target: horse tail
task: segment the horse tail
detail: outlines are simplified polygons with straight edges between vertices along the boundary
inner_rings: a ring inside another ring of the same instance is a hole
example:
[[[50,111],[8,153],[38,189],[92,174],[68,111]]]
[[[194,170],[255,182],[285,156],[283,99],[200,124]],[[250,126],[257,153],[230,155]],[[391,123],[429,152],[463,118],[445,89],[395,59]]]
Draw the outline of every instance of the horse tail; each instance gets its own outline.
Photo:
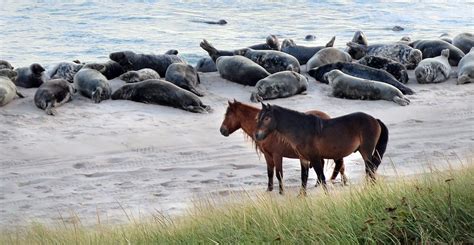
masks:
[[[375,149],[374,156],[373,160],[374,158],[376,165],[377,167],[381,162],[384,154],[386,150],[387,145],[389,138],[389,133],[388,129],[384,123],[381,120],[377,119],[378,122],[381,128],[381,133],[376,146]]]

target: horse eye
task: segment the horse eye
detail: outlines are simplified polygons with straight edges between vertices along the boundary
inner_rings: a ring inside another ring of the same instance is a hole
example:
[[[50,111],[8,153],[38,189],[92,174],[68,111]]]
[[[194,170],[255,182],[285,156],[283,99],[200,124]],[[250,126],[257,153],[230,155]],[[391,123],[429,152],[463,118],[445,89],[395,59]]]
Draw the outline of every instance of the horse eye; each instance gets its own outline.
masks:
[[[270,117],[266,117],[265,116],[264,121],[269,121],[270,119]]]

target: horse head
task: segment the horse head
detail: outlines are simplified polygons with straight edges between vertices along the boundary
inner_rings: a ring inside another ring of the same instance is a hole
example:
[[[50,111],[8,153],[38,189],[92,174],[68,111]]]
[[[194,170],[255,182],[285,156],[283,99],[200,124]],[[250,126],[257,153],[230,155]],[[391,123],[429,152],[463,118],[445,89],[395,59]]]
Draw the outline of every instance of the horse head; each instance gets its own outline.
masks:
[[[239,102],[234,99],[234,102],[228,101],[228,106],[226,111],[224,120],[221,125],[220,130],[221,134],[226,137],[228,136],[240,128],[241,128],[240,120],[236,112],[236,108],[240,102]]]
[[[276,129],[277,124],[274,116],[274,112],[273,108],[270,104],[264,105],[266,104],[262,103],[262,108],[257,117],[257,126],[255,134],[255,139],[256,141],[260,141],[264,139],[272,132]]]

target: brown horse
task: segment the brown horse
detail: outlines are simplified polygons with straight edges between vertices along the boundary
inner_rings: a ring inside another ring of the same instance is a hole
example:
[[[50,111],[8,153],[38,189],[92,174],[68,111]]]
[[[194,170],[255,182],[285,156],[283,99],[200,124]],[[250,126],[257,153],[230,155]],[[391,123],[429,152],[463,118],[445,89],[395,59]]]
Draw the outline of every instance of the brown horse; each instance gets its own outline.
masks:
[[[282,180],[283,176],[282,163],[282,157],[293,158],[299,158],[298,154],[287,144],[278,137],[277,133],[271,134],[264,140],[257,142],[254,138],[254,134],[257,124],[256,119],[260,109],[234,100],[234,102],[228,102],[228,107],[220,129],[221,134],[227,137],[238,129],[242,128],[245,133],[252,138],[256,144],[256,147],[264,154],[267,165],[268,183],[268,187],[267,191],[273,191],[273,182],[274,168],[276,169],[276,173],[279,184],[279,191],[281,195],[283,192],[283,185]],[[345,176],[343,159],[342,158],[335,161],[335,167],[331,179],[334,180],[340,171],[343,184],[347,183],[347,177]],[[302,168],[302,182],[304,182],[304,188],[306,186],[308,175],[308,171],[303,171],[309,168],[307,161],[301,160],[300,161]],[[306,112],[308,113],[326,119],[331,118],[326,114],[319,111],[314,110]],[[324,160],[321,158],[321,164],[324,165]]]
[[[388,129],[380,120],[376,119],[369,115],[361,112],[354,113],[331,119],[325,119],[274,105],[264,105],[262,102],[262,109],[257,118],[257,129],[255,133],[255,139],[259,142],[265,139],[274,132],[278,132],[284,139],[288,143],[293,147],[300,157],[310,161],[318,176],[318,180],[326,190],[326,182],[322,166],[318,164],[322,158],[327,159],[341,159],[358,150],[365,162],[366,171],[366,175],[375,181],[375,173],[380,163],[385,152],[388,141]]]

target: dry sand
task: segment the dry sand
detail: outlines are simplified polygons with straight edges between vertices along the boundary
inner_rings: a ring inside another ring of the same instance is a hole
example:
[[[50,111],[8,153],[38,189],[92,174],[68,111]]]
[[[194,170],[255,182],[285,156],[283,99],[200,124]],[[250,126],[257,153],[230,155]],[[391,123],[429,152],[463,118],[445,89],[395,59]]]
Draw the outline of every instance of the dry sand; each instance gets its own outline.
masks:
[[[105,101],[97,105],[77,94],[73,101],[58,108],[58,115],[53,118],[34,106],[33,99],[35,89],[20,89],[28,98],[16,100],[0,109],[0,224],[4,227],[14,224],[25,224],[31,221],[50,222],[65,219],[76,213],[86,225],[96,222],[98,213],[102,222],[118,222],[127,220],[122,209],[146,215],[158,211],[167,214],[179,214],[192,204],[192,200],[210,193],[218,193],[230,190],[253,190],[264,193],[267,181],[265,160],[255,153],[251,143],[245,140],[240,130],[227,138],[218,133],[229,98],[249,103],[251,87],[246,87],[223,80],[216,72],[201,75],[201,89],[207,92],[202,100],[215,110],[209,114],[196,114],[169,107],[137,103],[130,101]],[[442,169],[459,166],[461,161],[472,163],[474,135],[474,84],[456,85],[454,78],[441,84],[421,85],[415,83],[412,72],[409,84],[417,93],[409,97],[411,105],[404,107],[388,101],[364,101],[339,99],[331,96],[331,90],[328,85],[317,83],[311,78],[308,94],[268,102],[300,110],[319,109],[334,117],[361,110],[381,119],[389,127],[390,137],[387,151],[378,173],[381,177],[392,177],[398,174],[409,175],[429,171],[430,167]],[[286,194],[296,196],[300,180],[299,161],[284,159],[285,186],[292,187]],[[356,153],[346,158],[346,170],[352,184],[363,181],[364,166],[360,155]],[[333,169],[332,161],[325,170],[327,177]],[[308,195],[319,195],[312,184]],[[315,183],[315,173],[310,172],[310,182]],[[120,80],[113,80],[114,87],[120,86]]]

